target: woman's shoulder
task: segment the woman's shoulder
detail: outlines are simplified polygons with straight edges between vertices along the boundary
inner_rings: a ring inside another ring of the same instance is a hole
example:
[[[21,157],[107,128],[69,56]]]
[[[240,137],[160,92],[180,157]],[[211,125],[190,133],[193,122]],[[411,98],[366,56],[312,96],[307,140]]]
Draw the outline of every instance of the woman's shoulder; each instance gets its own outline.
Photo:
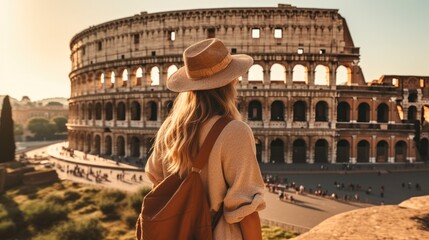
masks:
[[[223,133],[227,135],[233,135],[237,137],[252,135],[254,135],[253,134],[252,130],[248,124],[240,120],[232,120],[225,128]]]

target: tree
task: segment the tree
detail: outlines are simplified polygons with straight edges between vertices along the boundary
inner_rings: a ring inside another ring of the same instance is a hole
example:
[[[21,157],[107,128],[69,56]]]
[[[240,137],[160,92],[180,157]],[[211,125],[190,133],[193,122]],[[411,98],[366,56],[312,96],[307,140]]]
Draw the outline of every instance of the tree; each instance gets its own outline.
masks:
[[[3,101],[3,103],[0,118],[0,162],[4,162],[11,161],[15,160],[15,151],[16,149],[14,135],[14,125],[12,117],[12,111],[9,96],[6,96]]]
[[[52,139],[57,129],[56,125],[54,122],[50,122],[48,119],[44,118],[31,118],[28,123],[27,128],[30,132],[34,134],[34,140],[45,140]]]
[[[24,129],[23,125],[19,124],[14,124],[14,131],[15,139],[21,139],[24,133]]]
[[[54,122],[55,122],[57,128],[57,132],[60,133],[65,132],[67,131],[66,122],[67,124],[67,119],[65,117],[59,116],[51,120]]]

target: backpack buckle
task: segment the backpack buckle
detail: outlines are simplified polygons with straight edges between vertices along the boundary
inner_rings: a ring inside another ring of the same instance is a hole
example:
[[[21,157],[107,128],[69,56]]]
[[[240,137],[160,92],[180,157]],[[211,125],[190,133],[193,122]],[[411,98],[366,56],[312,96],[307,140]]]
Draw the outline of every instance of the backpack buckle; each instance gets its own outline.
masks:
[[[193,172],[199,173],[199,174],[203,171],[201,169],[194,167],[192,167],[191,170]]]

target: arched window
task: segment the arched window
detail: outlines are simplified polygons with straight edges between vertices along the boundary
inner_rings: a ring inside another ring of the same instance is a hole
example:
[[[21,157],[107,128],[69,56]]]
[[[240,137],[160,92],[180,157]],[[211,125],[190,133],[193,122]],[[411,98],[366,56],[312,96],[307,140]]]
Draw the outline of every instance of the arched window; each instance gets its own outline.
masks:
[[[409,90],[409,94],[408,99],[409,102],[417,102],[418,96],[418,94],[416,90]]]
[[[112,137],[110,136],[106,136],[105,139],[105,155],[109,156],[112,155]]]
[[[135,79],[132,83],[132,86],[140,86],[143,80],[143,71],[141,67],[139,67],[136,71],[135,75]]]
[[[257,160],[258,162],[262,162],[262,142],[257,138],[255,138],[255,140],[256,154]]]
[[[109,103],[106,103],[105,108],[105,120],[109,121],[113,119],[113,104],[111,102],[107,102]]]
[[[307,83],[308,78],[307,73],[308,75],[307,68],[302,65],[298,64],[294,66],[293,71],[293,76],[292,78],[293,82],[303,82]]]
[[[92,136],[93,135],[89,134],[87,136],[86,146],[85,153],[87,153],[91,152],[92,138]]]
[[[348,141],[346,140],[339,140],[337,144],[337,157],[336,162],[341,163],[346,163],[350,161],[350,145]]]
[[[112,71],[110,77],[110,86],[113,86],[115,83],[116,78],[115,74],[116,73]]]
[[[408,120],[412,122],[417,120],[417,108],[414,106],[410,106],[408,109]]]
[[[423,138],[420,143],[420,153],[422,160],[426,162],[429,161],[429,140],[427,138]]]
[[[328,115],[328,104],[324,101],[320,101],[316,104],[315,115],[315,121],[318,121],[325,122],[329,120]]]
[[[384,103],[382,103],[378,105],[377,110],[377,122],[386,123],[389,121],[389,107]]]
[[[153,121],[157,121],[158,109],[156,102],[152,101],[151,101],[149,102],[148,103],[148,115],[147,113],[148,119],[146,120]]]
[[[315,162],[318,163],[327,163],[328,161],[328,153],[329,155],[328,149],[329,149],[327,141],[323,139],[319,139],[315,144],[314,157]]]
[[[270,80],[273,81],[281,81],[285,82],[286,80],[285,67],[280,64],[276,63],[277,64],[273,64],[270,70]]]
[[[131,139],[131,157],[140,157],[140,139],[138,137],[134,136]]]
[[[315,80],[314,84],[317,85],[330,85],[329,76],[329,68],[325,66],[321,65],[317,65],[315,69]]]
[[[117,138],[117,145],[116,143],[117,149],[117,155],[120,156],[125,156],[125,142],[124,137],[120,136],[118,137]]]
[[[100,102],[98,102],[96,103],[95,112],[95,119],[97,120],[101,120],[102,118],[102,106]]]
[[[117,120],[122,121],[126,119],[126,110],[125,103],[123,102],[119,102],[117,106],[117,113],[116,111],[117,117],[116,115],[117,119]]]
[[[405,162],[407,157],[407,144],[403,141],[398,141],[395,145],[395,162]]]
[[[80,115],[82,121],[83,120],[85,119],[86,109],[85,104],[82,104],[81,111],[81,117]]]
[[[377,143],[376,156],[376,162],[387,162],[388,160],[388,143],[386,141],[382,140]]]
[[[307,156],[306,151],[306,144],[304,140],[302,139],[298,139],[293,142],[293,152],[292,156],[293,160],[293,163],[306,163]]]
[[[342,65],[338,67],[336,71],[336,85],[346,85],[349,83],[351,83],[351,71],[350,69],[345,67],[345,66]]]
[[[92,120],[93,110],[92,103],[88,103],[87,112],[88,120]]]
[[[298,101],[294,103],[293,108],[293,121],[306,121],[306,103],[303,101]]]
[[[364,163],[368,163],[369,161],[369,152],[370,150],[368,141],[364,140],[360,140],[362,141],[358,142],[357,151],[357,162]]]
[[[278,139],[273,140],[270,145],[271,153],[270,158],[270,162],[275,163],[284,163],[284,142],[280,139],[276,138]]]
[[[167,78],[168,78],[179,69],[177,67],[176,65],[173,65],[169,66],[169,67],[167,71]]]
[[[249,70],[248,79],[250,81],[263,81],[263,70],[262,66],[256,64],[252,66],[251,66]]]
[[[150,74],[151,82],[151,86],[158,86],[160,83],[160,73],[159,68],[155,66],[155,67],[152,68]]]
[[[349,122],[350,120],[350,107],[348,103],[346,102],[340,102],[337,107],[337,121],[340,122]]]
[[[135,101],[134,100],[131,104],[131,120],[140,120],[141,118],[141,107],[139,102]]]
[[[259,101],[255,100],[253,100],[249,103],[248,110],[248,120],[253,121],[261,121],[262,119],[262,105]]]
[[[95,155],[100,155],[101,151],[100,153],[101,139],[99,135],[96,135],[95,138],[94,149],[95,147],[94,152]]]
[[[366,103],[360,103],[358,107],[358,117],[357,121],[360,122],[369,122],[370,120],[370,106]]]
[[[275,101],[271,104],[271,121],[284,121],[284,105],[282,101],[277,101],[279,100]]]

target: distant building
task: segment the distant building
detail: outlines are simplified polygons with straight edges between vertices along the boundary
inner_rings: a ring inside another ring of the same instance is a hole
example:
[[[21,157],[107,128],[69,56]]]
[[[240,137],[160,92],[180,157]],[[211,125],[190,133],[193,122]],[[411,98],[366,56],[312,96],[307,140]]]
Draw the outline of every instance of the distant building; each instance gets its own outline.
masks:
[[[359,64],[361,51],[354,44],[346,20],[334,9],[300,8],[280,3],[278,7],[201,9],[151,13],[144,12],[130,17],[114,20],[88,28],[74,36],[70,42],[72,69],[70,74],[71,94],[69,101],[69,144],[71,148],[95,154],[145,159],[149,156],[154,136],[171,108],[176,95],[165,87],[166,78],[183,65],[182,53],[184,49],[196,41],[215,37],[224,41],[231,54],[248,54],[254,58],[254,64],[238,83],[239,100],[238,107],[244,120],[252,127],[255,137],[258,161],[266,163],[389,163],[428,160],[428,133],[420,124],[427,121],[423,116],[425,103],[429,105],[429,77],[399,76],[385,76],[371,84],[367,84]]]
[[[24,130],[25,130],[29,119],[36,117],[45,118],[49,120],[59,116],[63,117],[68,118],[68,104],[66,98],[49,98],[33,102],[32,102],[28,96],[25,96],[19,101],[11,97],[12,117],[15,124],[19,124],[23,126]],[[32,135],[28,131],[24,131],[24,136]],[[0,96],[0,104],[2,101],[5,96]]]

